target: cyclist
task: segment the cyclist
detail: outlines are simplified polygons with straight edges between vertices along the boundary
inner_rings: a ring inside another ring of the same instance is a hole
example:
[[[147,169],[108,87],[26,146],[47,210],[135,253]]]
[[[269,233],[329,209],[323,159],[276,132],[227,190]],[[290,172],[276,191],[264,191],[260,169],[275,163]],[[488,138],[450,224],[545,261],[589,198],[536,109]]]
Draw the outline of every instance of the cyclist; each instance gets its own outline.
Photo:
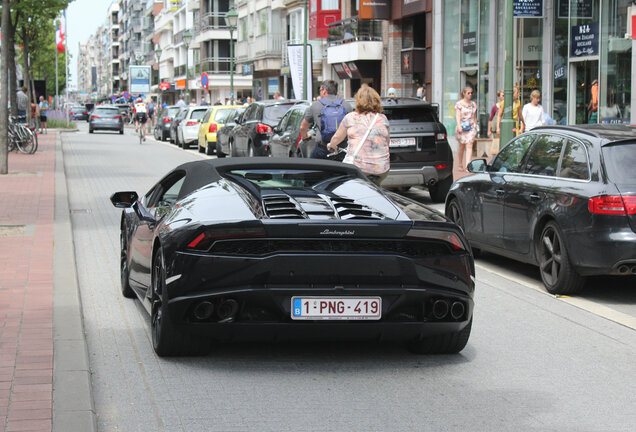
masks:
[[[136,128],[135,130],[137,133],[141,122],[143,134],[143,140],[146,140],[145,122],[146,123],[148,116],[148,110],[146,105],[140,97],[135,102],[133,108]]]

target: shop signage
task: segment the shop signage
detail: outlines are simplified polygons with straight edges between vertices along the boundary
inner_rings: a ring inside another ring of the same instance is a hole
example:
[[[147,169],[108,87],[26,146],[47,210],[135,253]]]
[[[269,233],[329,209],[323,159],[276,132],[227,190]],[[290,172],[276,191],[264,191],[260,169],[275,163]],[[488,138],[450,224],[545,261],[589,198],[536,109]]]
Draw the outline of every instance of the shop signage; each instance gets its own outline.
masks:
[[[309,66],[305,74],[303,72],[303,47],[302,43],[297,45],[288,45],[288,56],[294,94],[295,99],[303,99],[303,79],[307,79],[307,86],[306,84],[308,98],[311,99],[312,91],[312,48],[310,44],[306,46],[307,65]]]
[[[631,16],[631,20],[632,26],[631,24],[632,32],[632,39],[636,39],[636,14],[634,14]]]
[[[253,71],[253,63],[243,64],[242,73],[244,75],[251,75]]]
[[[359,15],[358,13],[360,19],[368,19],[391,20],[391,1],[387,0],[360,0],[359,9]]]
[[[559,18],[563,18],[567,19],[569,10],[568,7],[570,7],[572,11],[572,18],[586,18],[590,19],[593,18],[593,2],[589,0],[559,0],[559,5],[558,14]]]
[[[563,65],[560,66],[556,67],[555,66],[554,75],[554,80],[560,79],[565,77],[566,69],[567,68]]]
[[[524,37],[523,40],[523,61],[537,61],[541,60],[542,49],[542,41],[540,37]]]
[[[163,91],[169,90],[170,88],[170,83],[168,82],[161,82],[160,85],[160,89]]]
[[[344,69],[344,64],[342,63],[336,63],[332,65],[337,75],[340,79],[347,79],[349,78],[347,74]]]
[[[178,10],[181,5],[181,0],[170,0],[170,9],[171,11],[175,11]]]
[[[598,55],[598,22],[573,26],[571,26],[571,37],[570,56],[574,57],[591,56]]]
[[[514,0],[513,5],[513,16],[517,18],[539,18],[543,17],[543,0]]]
[[[476,32],[467,32],[462,35],[462,43],[463,51],[464,53],[468,53],[476,51]]]
[[[181,90],[186,88],[186,80],[184,79],[179,79],[181,80],[176,80],[176,89]]]
[[[151,66],[137,65],[130,65],[129,68],[130,81],[129,90],[133,93],[149,93],[151,86]]]
[[[344,79],[361,79],[362,75],[359,70],[355,62],[345,62],[341,63],[337,63],[333,64],[334,69],[339,78]]]

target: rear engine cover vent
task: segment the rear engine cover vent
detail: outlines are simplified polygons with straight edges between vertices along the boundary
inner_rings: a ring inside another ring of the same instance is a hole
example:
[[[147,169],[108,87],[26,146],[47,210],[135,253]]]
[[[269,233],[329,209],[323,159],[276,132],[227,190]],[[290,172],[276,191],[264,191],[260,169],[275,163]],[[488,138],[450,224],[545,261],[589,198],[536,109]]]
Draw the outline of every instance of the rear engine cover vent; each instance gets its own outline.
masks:
[[[270,218],[291,219],[305,219],[305,217],[295,202],[287,195],[271,195],[263,197],[263,205],[266,213]]]
[[[382,219],[381,215],[364,205],[358,204],[354,200],[345,198],[338,197],[336,198],[332,198],[332,202],[338,214],[341,219]]]

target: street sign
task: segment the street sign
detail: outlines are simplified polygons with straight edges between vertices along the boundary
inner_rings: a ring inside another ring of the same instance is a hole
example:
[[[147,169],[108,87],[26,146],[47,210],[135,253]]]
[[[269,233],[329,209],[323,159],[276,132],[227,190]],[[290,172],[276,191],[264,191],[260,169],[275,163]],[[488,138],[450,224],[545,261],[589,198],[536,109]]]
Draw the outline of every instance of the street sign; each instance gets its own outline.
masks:
[[[201,75],[201,83],[203,88],[207,90],[208,88],[209,82],[209,78],[207,73],[203,72]]]
[[[114,94],[111,98],[112,103],[116,103],[115,102],[117,98]]]
[[[151,66],[141,65],[131,65],[129,67],[130,79],[129,90],[134,93],[149,93],[151,90]]]
[[[129,99],[130,97],[130,93],[128,91],[124,91],[122,96],[124,97],[122,98]]]

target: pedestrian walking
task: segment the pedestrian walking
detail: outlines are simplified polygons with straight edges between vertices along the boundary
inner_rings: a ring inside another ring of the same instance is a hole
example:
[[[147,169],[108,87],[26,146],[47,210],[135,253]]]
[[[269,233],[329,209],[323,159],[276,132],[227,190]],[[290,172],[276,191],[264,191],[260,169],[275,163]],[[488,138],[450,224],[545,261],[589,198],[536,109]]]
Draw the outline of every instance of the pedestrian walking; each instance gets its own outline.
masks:
[[[181,96],[176,104],[177,106],[181,107],[185,107],[186,105],[185,100],[184,102],[183,96]]]
[[[30,104],[31,118],[31,125],[36,131],[39,126],[39,122],[40,112],[39,106],[36,102],[35,100],[32,100]]]
[[[525,105],[524,106],[522,112],[525,124],[525,130],[529,131],[539,126],[546,125],[545,121],[543,107],[539,104],[541,97],[540,91],[535,89],[535,90],[531,92],[531,102]]]
[[[208,103],[205,98],[201,98],[200,105],[201,106],[208,106]]]
[[[153,124],[154,126],[155,109],[155,105],[154,100],[150,99],[147,105],[148,114],[149,126],[152,130]]]
[[[473,91],[472,87],[468,86],[462,89],[461,94],[462,98],[455,105],[456,125],[455,135],[459,144],[458,156],[459,160],[459,171],[465,171],[465,168],[472,158],[473,147],[476,141],[477,129],[476,125],[477,115],[477,105],[472,99]],[[464,155],[467,158],[464,160]]]
[[[319,126],[315,139],[316,145],[312,151],[310,157],[312,158],[325,159],[329,153],[327,145],[343,120],[346,114],[354,110],[350,105],[337,95],[338,87],[337,83],[332,80],[326,80],[321,83],[319,91],[320,98],[312,103],[305,113],[300,128],[300,135],[305,140],[312,138],[308,133],[309,129],[312,124]]]
[[[519,97],[519,88],[515,87],[513,90],[513,119],[515,122],[515,127],[513,130],[513,134],[517,136],[525,131],[525,123],[524,118],[522,112],[521,103]],[[505,103],[502,99],[498,112],[497,125],[497,129],[501,134],[501,121],[503,117]]]
[[[500,103],[504,100],[504,90],[502,89],[497,91],[497,100],[491,108],[488,124],[487,135],[490,138],[497,138],[499,135],[496,121],[495,117],[496,117],[499,111],[499,107]]]
[[[336,151],[338,146],[344,139],[348,137],[347,156],[344,161],[350,160],[355,165],[374,183],[379,186],[388,175],[390,167],[390,154],[389,150],[390,132],[390,126],[387,117],[382,113],[381,98],[375,90],[367,86],[359,89],[355,96],[356,103],[355,111],[348,113],[327,145],[328,151]]]
[[[26,93],[27,89],[24,85],[22,88],[20,88],[16,95],[16,101],[18,116],[26,116],[26,112],[29,107],[29,99]]]
[[[39,100],[40,116],[40,133],[48,134],[47,120],[48,112],[50,108],[49,102],[45,100],[44,96],[40,96]]]

